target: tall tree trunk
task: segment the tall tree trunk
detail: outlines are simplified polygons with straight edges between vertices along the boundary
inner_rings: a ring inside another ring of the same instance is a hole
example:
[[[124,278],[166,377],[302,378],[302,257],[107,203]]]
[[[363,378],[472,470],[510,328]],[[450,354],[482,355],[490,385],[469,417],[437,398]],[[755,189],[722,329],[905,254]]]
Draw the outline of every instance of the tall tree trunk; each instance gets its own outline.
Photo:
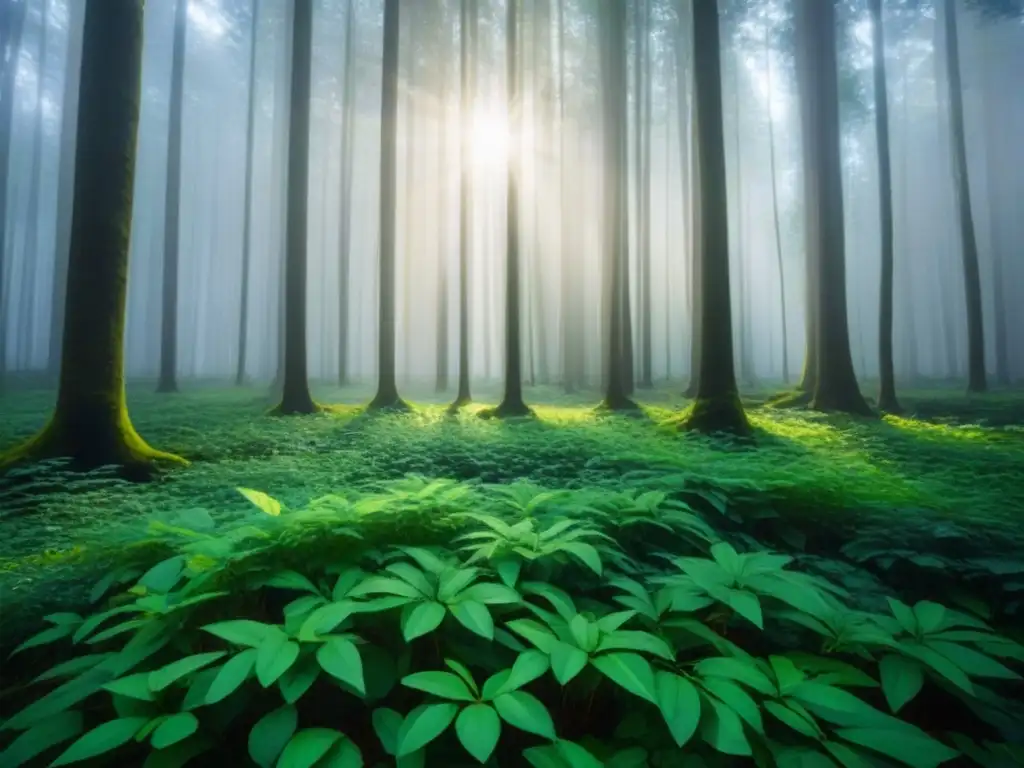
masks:
[[[636,224],[639,237],[638,264],[639,290],[638,312],[640,323],[640,368],[639,385],[644,388],[653,388],[651,294],[652,290],[651,267],[651,233],[650,175],[652,130],[652,79],[649,34],[651,19],[651,8],[649,0],[640,0],[643,7],[638,33],[643,38],[642,71],[642,87],[638,90],[637,99],[642,102],[642,109],[637,111],[641,116],[637,126],[638,138],[641,148],[638,167],[639,187],[638,193],[640,214]]]
[[[949,94],[954,183],[958,208],[964,276],[968,339],[968,392],[983,392],[987,389],[981,288],[979,262],[970,193],[965,137],[957,23],[956,0],[943,0],[943,18],[946,41],[945,61]]]
[[[351,234],[354,151],[354,117],[356,109],[356,58],[355,54],[356,36],[355,19],[356,7],[353,2],[346,7],[344,35],[343,93],[342,97],[340,179],[341,184],[339,221],[338,350],[338,382],[341,387],[348,383],[349,327],[349,288],[351,257]]]
[[[60,141],[60,156],[58,176],[58,201],[54,277],[51,304],[50,342],[48,360],[49,373],[54,377],[58,376],[61,356],[68,264],[71,230],[71,218],[74,199],[74,182],[76,135],[75,127],[79,104],[79,83],[82,52],[85,2],[77,2],[68,4],[68,40],[63,88]]]
[[[308,385],[307,352],[307,275],[309,147],[310,133],[313,0],[295,0],[293,9],[288,166],[285,275],[285,325],[284,376],[282,398],[276,412],[282,415],[315,413],[319,407],[313,402]]]
[[[784,384],[789,385],[789,367],[786,290],[778,196],[774,118],[773,113],[773,88],[771,58],[771,49],[769,41],[769,26],[766,20],[764,30],[767,111],[770,172],[772,191],[773,224],[777,266],[779,276],[780,296],[780,309],[782,349],[782,378]]]
[[[475,49],[476,40],[477,4],[471,0],[461,0],[460,5],[460,197],[459,220],[459,375],[458,392],[452,407],[457,408],[471,401],[470,375],[469,302],[469,262],[471,246],[473,206],[472,191],[472,130],[473,124]]]
[[[559,195],[560,283],[561,305],[560,325],[562,350],[563,388],[567,394],[574,393],[579,384],[580,375],[575,364],[577,352],[574,346],[577,305],[575,299],[577,288],[575,282],[579,277],[573,273],[569,237],[569,223],[565,214],[567,197],[566,188],[566,100],[565,75],[565,0],[557,0],[558,56],[559,130]]]
[[[797,67],[804,152],[804,161],[807,252],[809,259],[818,267],[811,308],[817,320],[816,346],[817,362],[811,406],[815,409],[869,415],[870,410],[859,390],[852,362],[847,319],[844,225],[835,16],[833,3],[816,0],[797,0],[796,11],[797,35]]]
[[[169,135],[167,154],[166,190],[164,236],[160,371],[157,391],[164,393],[177,391],[176,371],[177,367],[179,269],[179,218],[181,185],[183,81],[186,41],[188,0],[177,0],[173,32],[172,71],[170,90]]]
[[[503,399],[492,414],[503,417],[527,415],[531,412],[524,402],[522,388],[522,343],[520,329],[521,306],[520,283],[519,179],[521,168],[521,151],[514,143],[510,148],[507,173],[506,218],[505,329],[505,376]],[[507,103],[509,127],[512,136],[521,136],[522,112],[518,65],[518,33],[520,0],[507,0],[506,44],[507,74]]]
[[[438,249],[438,262],[436,348],[436,366],[435,389],[438,393],[448,390],[449,358],[449,311],[448,248],[449,232],[447,215],[449,186],[448,161],[448,129],[447,110],[448,64],[449,28],[445,7],[441,2],[434,10],[438,15],[439,29],[435,51],[440,60],[438,91],[439,116],[438,121],[438,162],[439,188],[437,196],[437,218],[439,230]]]
[[[396,163],[400,20],[400,0],[384,0],[384,17],[380,173],[379,323],[378,354],[378,386],[376,394],[370,404],[370,409],[404,407],[397,389],[395,358],[395,307]]]
[[[68,457],[84,469],[113,464],[134,469],[134,477],[157,461],[184,462],[180,458],[151,449],[136,432],[128,415],[125,393],[123,345],[136,142],[141,86],[143,0],[94,0],[86,3],[85,27],[80,82],[82,108],[78,119],[74,206],[61,367],[57,401],[51,420],[36,437],[0,458],[0,465],[54,457]]]
[[[994,113],[998,100],[993,98],[990,67],[990,58],[986,56],[986,79],[983,92],[985,111],[987,178],[987,192],[990,221],[989,225],[991,241],[993,316],[995,339],[995,367],[997,384],[1005,387],[1011,384],[1009,360],[1006,297],[1003,268],[1004,248],[1004,224],[998,206],[1003,199],[1000,195],[996,176],[1001,170],[1001,156],[998,151],[1000,140],[996,127],[1002,123]]]
[[[251,264],[252,179],[254,158],[254,133],[256,93],[256,57],[259,14],[259,0],[253,0],[250,39],[249,73],[248,80],[249,87],[247,113],[246,146],[246,161],[244,197],[244,208],[241,283],[240,312],[238,334],[238,353],[236,369],[235,384],[240,387],[244,382],[246,374],[249,306],[249,288]]]
[[[895,377],[893,355],[893,337],[894,221],[893,210],[886,67],[882,13],[882,0],[868,0],[872,22],[874,90],[875,98],[875,128],[878,159],[881,247],[880,301],[879,308],[879,374],[880,384],[878,406],[882,411],[899,412],[900,408],[895,391]]]
[[[750,430],[738,393],[735,374],[731,310],[728,214],[718,0],[706,0],[693,5],[692,43],[694,52],[696,119],[697,130],[696,147],[700,194],[699,213],[699,244],[696,255],[699,262],[700,330],[700,354],[695,401],[681,423],[682,428],[708,432],[720,431],[743,434]]]

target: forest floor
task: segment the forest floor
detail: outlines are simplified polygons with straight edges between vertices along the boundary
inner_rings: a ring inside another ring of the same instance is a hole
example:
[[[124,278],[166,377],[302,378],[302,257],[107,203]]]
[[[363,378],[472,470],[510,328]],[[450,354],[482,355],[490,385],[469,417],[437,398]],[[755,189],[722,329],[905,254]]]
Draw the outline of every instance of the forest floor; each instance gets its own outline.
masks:
[[[371,394],[367,388],[314,388],[320,402],[341,404],[322,415],[302,418],[269,416],[265,390],[191,386],[183,395],[157,395],[140,386],[129,390],[131,413],[137,429],[154,446],[186,456],[193,464],[147,483],[130,483],[105,470],[74,476],[57,463],[27,467],[0,477],[0,599],[4,607],[0,648],[38,627],[41,605],[82,602],[77,585],[98,559],[106,565],[119,547],[146,537],[146,523],[202,508],[219,523],[237,523],[256,513],[236,487],[260,489],[294,509],[327,494],[376,487],[410,474],[465,482],[506,483],[525,481],[546,487],[618,491],[630,487],[671,492],[701,488],[727,526],[739,526],[779,549],[829,559],[824,568],[854,570],[901,592],[934,597],[944,584],[986,601],[1015,626],[1024,611],[1024,453],[1024,392],[995,393],[971,399],[952,389],[900,393],[908,416],[866,420],[764,407],[767,392],[746,398],[756,437],[746,445],[677,432],[667,423],[685,401],[663,389],[637,393],[645,407],[639,418],[595,413],[596,392],[567,397],[555,389],[527,388],[537,419],[500,422],[475,418],[476,405],[453,418],[437,398],[424,398],[407,414],[370,415],[359,407]],[[29,436],[43,424],[53,401],[51,391],[12,391],[0,397],[0,451]],[[483,401],[496,400],[495,391],[480,391]]]

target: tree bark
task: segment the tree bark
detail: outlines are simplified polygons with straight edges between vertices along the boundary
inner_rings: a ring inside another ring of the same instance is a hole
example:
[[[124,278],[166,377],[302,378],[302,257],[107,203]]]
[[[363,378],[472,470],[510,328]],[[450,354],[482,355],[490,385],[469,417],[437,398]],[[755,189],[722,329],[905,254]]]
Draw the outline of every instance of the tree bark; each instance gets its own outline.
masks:
[[[447,15],[443,3],[439,3],[435,9],[439,26],[436,49],[436,57],[440,58],[438,88],[438,165],[439,187],[437,195],[437,218],[439,230],[438,249],[438,262],[436,346],[436,364],[435,391],[440,393],[448,390],[449,364],[449,292],[448,263],[449,233],[447,216],[449,187],[448,162],[448,131],[447,108],[448,70],[448,47],[450,43]]]
[[[36,437],[0,458],[0,466],[54,457],[68,457],[81,469],[114,464],[126,467],[138,478],[157,461],[184,463],[183,459],[151,449],[135,431],[129,418],[125,396],[123,344],[136,143],[141,85],[143,1],[139,0],[104,0],[87,2],[81,73],[81,109],[77,124],[75,192],[61,369],[56,407],[49,423]]]
[[[651,273],[651,226],[650,179],[652,128],[652,78],[650,68],[651,57],[649,37],[651,18],[651,8],[649,0],[640,0],[642,7],[641,22],[638,26],[638,34],[643,38],[643,50],[641,58],[642,70],[641,87],[637,90],[637,99],[642,102],[642,108],[637,110],[639,116],[637,130],[641,147],[638,165],[639,187],[639,216],[637,223],[639,238],[638,265],[639,293],[638,310],[640,325],[640,368],[639,385],[644,388],[653,388],[651,305],[652,284]]]
[[[346,9],[344,35],[343,94],[342,98],[340,178],[339,247],[338,322],[338,384],[343,387],[348,383],[349,325],[349,287],[351,256],[351,231],[353,176],[354,117],[356,109],[356,92],[357,84],[355,68],[356,64],[355,47],[356,35],[355,20],[356,6],[351,2]]]
[[[780,311],[782,342],[782,378],[785,385],[789,385],[789,366],[786,289],[778,198],[774,118],[773,116],[771,50],[769,40],[769,25],[765,21],[764,38],[766,65],[766,89],[770,172],[772,189],[772,202],[774,234],[777,266],[780,284]]]
[[[253,170],[256,76],[256,57],[259,14],[259,0],[253,0],[250,39],[249,73],[248,80],[249,87],[247,111],[246,146],[246,165],[244,187],[244,208],[241,281],[240,312],[238,334],[238,355],[236,369],[235,384],[239,386],[243,385],[246,375],[249,307],[249,288],[251,264],[252,177]]]

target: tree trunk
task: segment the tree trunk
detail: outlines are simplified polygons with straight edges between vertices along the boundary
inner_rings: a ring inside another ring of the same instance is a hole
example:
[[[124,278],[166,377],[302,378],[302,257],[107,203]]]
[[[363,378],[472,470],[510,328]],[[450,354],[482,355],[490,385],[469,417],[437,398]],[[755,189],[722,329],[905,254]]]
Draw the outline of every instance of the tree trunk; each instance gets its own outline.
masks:
[[[771,52],[769,41],[769,27],[766,21],[764,36],[766,67],[766,90],[770,171],[772,190],[772,202],[774,234],[777,266],[780,284],[780,310],[782,345],[782,378],[785,385],[789,385],[789,367],[786,294],[785,287],[785,279],[778,197],[774,119],[773,114]]]
[[[0,458],[0,464],[67,456],[82,468],[118,464],[139,473],[158,461],[184,463],[183,459],[151,449],[136,432],[128,415],[125,393],[123,344],[136,141],[140,99],[143,27],[143,0],[105,0],[87,3],[80,82],[81,110],[77,124],[77,147],[74,206],[61,367],[57,401],[53,417],[38,436]]]
[[[244,383],[246,374],[249,302],[249,290],[251,259],[252,181],[253,166],[256,77],[256,57],[259,11],[259,0],[253,0],[250,40],[249,74],[248,81],[249,87],[247,113],[245,186],[244,191],[244,208],[241,283],[240,312],[238,335],[238,355],[236,368],[235,385],[240,386]]]
[[[438,87],[438,167],[439,187],[437,195],[437,218],[439,230],[438,247],[438,262],[436,346],[436,365],[435,390],[440,393],[448,390],[449,360],[449,297],[448,261],[449,235],[447,212],[449,189],[448,158],[448,112],[447,108],[448,72],[448,48],[451,43],[447,15],[444,5],[439,2],[435,10],[439,27],[434,54],[440,59]]]
[[[574,393],[579,385],[579,373],[575,366],[576,352],[574,348],[576,314],[576,275],[572,273],[572,263],[569,238],[569,224],[565,215],[559,216],[560,257],[560,292],[561,296],[560,321],[564,391],[568,394]],[[565,0],[558,0],[557,11],[558,41],[559,145],[559,210],[563,215],[566,208],[566,99],[565,76]]]
[[[186,49],[187,11],[189,0],[177,0],[173,33],[172,72],[170,93],[169,133],[167,159],[164,238],[160,369],[157,391],[164,393],[177,391],[176,371],[177,367],[179,262],[179,220],[181,181],[183,93],[184,62]]]
[[[696,145],[700,194],[699,213],[699,245],[696,256],[699,262],[700,330],[700,356],[695,401],[680,424],[682,428],[706,432],[748,433],[749,427],[736,386],[731,311],[728,215],[718,1],[706,0],[693,5],[692,41],[694,53],[697,138]]]
[[[638,196],[640,213],[637,223],[639,238],[638,264],[639,282],[639,294],[638,311],[640,323],[640,368],[639,385],[644,388],[653,388],[651,308],[652,281],[651,276],[651,226],[650,179],[652,128],[652,78],[650,68],[651,57],[649,37],[651,9],[649,0],[639,0],[644,5],[638,32],[643,38],[642,72],[642,86],[637,93],[638,102],[642,99],[642,109],[637,110],[641,117],[638,121],[637,130],[641,148],[638,166],[639,182]]]
[[[879,318],[879,374],[880,384],[878,404],[879,409],[888,412],[899,412],[900,408],[895,391],[895,377],[893,355],[893,331],[894,225],[889,137],[889,126],[883,21],[882,16],[882,0],[869,0],[869,8],[872,20],[874,89],[875,101],[875,127],[878,158],[881,246],[881,264]]]
[[[943,17],[946,40],[945,60],[949,93],[954,182],[958,208],[964,276],[968,339],[968,392],[984,392],[987,388],[986,376],[982,302],[979,263],[970,192],[966,150],[956,9],[955,0],[944,0],[943,5]]]
[[[342,102],[341,130],[339,238],[338,329],[338,384],[343,387],[348,383],[349,325],[349,285],[351,258],[351,233],[354,150],[354,117],[356,109],[356,58],[355,53],[356,37],[355,18],[356,4],[348,4],[346,11],[344,33],[343,91]]]
[[[384,0],[383,66],[380,165],[380,225],[379,292],[378,391],[370,404],[370,408],[397,408],[405,405],[398,394],[395,361],[395,309],[396,163],[400,20],[400,0]]]
[[[818,410],[837,411],[866,415],[871,413],[858,387],[851,356],[847,315],[843,199],[841,163],[835,15],[833,3],[816,0],[797,0],[796,12],[797,34],[797,68],[804,154],[805,197],[808,257],[817,268],[812,307],[817,320],[816,346],[817,361],[811,407]]]
[[[1004,243],[1002,221],[997,207],[1002,199],[998,191],[997,175],[1000,171],[1001,156],[998,152],[1000,138],[996,131],[998,121],[994,112],[997,102],[993,97],[991,84],[990,59],[986,56],[986,80],[983,93],[985,112],[987,176],[987,190],[990,224],[992,273],[993,315],[995,342],[995,371],[998,385],[1007,387],[1011,384],[1009,359],[1006,299],[1006,288],[1004,283],[1003,262]]]

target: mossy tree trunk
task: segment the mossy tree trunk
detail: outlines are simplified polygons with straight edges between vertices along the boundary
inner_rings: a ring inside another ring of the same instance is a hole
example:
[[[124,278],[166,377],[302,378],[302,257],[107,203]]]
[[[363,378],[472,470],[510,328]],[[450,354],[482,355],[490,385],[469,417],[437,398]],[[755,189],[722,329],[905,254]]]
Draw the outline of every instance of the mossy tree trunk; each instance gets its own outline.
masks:
[[[699,212],[699,245],[696,256],[700,263],[698,291],[700,298],[700,356],[695,401],[681,423],[682,428],[706,432],[748,433],[749,426],[738,395],[735,373],[731,311],[728,221],[718,0],[706,0],[693,4],[693,37],[696,115],[696,150],[700,193]]]
[[[894,226],[886,67],[882,13],[882,0],[868,0],[872,23],[873,47],[873,68],[875,103],[875,126],[878,160],[881,245],[880,295],[879,316],[879,374],[880,384],[878,406],[882,411],[899,412],[900,408],[896,394],[893,352],[894,254]]]
[[[246,374],[249,306],[249,291],[251,255],[252,186],[256,89],[256,56],[259,15],[259,0],[253,0],[250,36],[250,50],[248,76],[249,89],[247,111],[246,146],[246,167],[245,174],[241,288],[239,325],[235,383],[238,387],[244,383]]]
[[[286,228],[284,362],[283,398],[276,411],[283,415],[315,413],[319,408],[313,401],[308,387],[307,353],[307,273],[309,146],[311,100],[312,26],[313,0],[294,0],[293,10],[291,75]]]
[[[143,0],[94,0],[87,3],[81,71],[74,200],[62,356],[57,402],[52,418],[39,435],[0,458],[0,464],[67,456],[83,469],[112,464],[141,469],[161,460],[184,463],[180,458],[154,450],[135,431],[128,414],[125,395],[123,347],[137,128],[139,113],[143,28]]]
[[[815,367],[811,407],[819,410],[838,411],[867,415],[870,411],[858,387],[850,347],[847,314],[845,256],[835,18],[833,3],[819,0],[797,0],[796,13],[797,37],[797,68],[803,143],[807,255],[816,273],[809,310],[817,325],[814,337]]]
[[[378,386],[376,394],[368,407],[375,409],[404,407],[398,392],[396,372],[395,281],[396,233],[396,167],[400,18],[400,0],[384,0],[382,101],[380,167],[380,209]]]

